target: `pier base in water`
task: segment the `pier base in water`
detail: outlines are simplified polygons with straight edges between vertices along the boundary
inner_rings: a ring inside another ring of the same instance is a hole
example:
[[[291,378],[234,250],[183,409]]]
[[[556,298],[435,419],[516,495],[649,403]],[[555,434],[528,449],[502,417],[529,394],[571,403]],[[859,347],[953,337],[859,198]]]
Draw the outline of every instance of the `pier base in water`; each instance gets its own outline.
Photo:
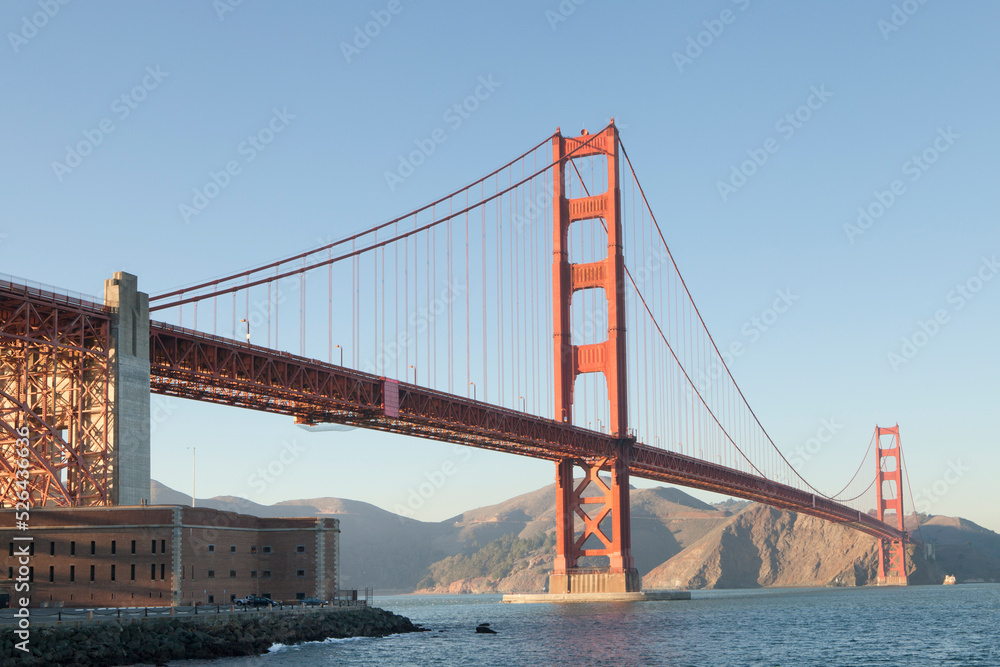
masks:
[[[569,603],[592,602],[631,602],[677,600],[691,600],[691,591],[673,590],[675,591],[612,592],[576,593],[509,594],[503,596],[503,603]]]

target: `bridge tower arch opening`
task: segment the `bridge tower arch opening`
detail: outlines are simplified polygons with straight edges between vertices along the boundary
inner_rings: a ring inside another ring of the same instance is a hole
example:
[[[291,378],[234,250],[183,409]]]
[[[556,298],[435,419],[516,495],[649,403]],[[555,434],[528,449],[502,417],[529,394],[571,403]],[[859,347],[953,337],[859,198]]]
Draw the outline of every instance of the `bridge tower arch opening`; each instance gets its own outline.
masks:
[[[877,504],[877,520],[887,523],[886,518],[892,519],[891,513],[895,513],[895,522],[899,531],[904,531],[904,521],[902,499],[902,462],[900,446],[899,428],[898,424],[893,427],[876,427],[875,440],[877,472],[876,484]],[[905,554],[905,544],[903,540],[880,538],[878,543],[879,565],[877,585],[907,585]]]
[[[603,456],[590,458],[566,458],[556,462],[556,494],[557,536],[554,569],[549,582],[550,594],[639,592],[641,584],[631,553],[629,506],[629,457],[634,439],[629,437],[627,419],[625,292],[619,176],[619,147],[617,130],[613,122],[599,134],[564,137],[558,130],[552,141],[554,163],[553,188],[554,213],[553,268],[555,415],[564,422],[573,423],[574,382],[581,373],[602,373],[606,379],[609,404],[609,430],[615,442]],[[602,341],[574,345],[572,338],[572,299],[574,292],[589,289],[602,289],[606,298],[607,337]],[[607,254],[590,262],[570,263],[568,234],[572,223],[599,218],[606,228]],[[567,197],[567,166],[570,160],[591,156],[600,156],[607,167],[606,191],[573,198]],[[607,558],[607,567],[582,568],[581,559],[594,556]],[[576,468],[583,469],[582,482],[575,479]]]

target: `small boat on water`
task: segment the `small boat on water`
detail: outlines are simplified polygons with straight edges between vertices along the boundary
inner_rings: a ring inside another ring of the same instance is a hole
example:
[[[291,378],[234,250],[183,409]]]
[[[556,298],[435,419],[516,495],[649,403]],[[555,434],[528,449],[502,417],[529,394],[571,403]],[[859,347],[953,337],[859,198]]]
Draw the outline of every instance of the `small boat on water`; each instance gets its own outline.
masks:
[[[945,579],[944,580],[943,585],[955,585],[956,583],[956,577],[953,575],[946,575]]]

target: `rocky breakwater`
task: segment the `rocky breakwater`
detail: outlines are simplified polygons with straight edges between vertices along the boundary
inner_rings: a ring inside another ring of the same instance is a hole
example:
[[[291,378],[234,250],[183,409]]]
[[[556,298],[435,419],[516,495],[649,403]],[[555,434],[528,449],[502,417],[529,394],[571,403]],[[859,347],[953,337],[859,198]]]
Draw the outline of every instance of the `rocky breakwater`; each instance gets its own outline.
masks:
[[[275,643],[287,644],[347,637],[380,637],[398,633],[421,631],[409,619],[377,608],[361,608],[353,610],[317,610],[306,613],[275,612],[259,615],[234,615],[211,623],[181,618],[148,619],[144,622],[118,624],[114,622],[76,626],[37,626],[32,628],[28,654],[15,649],[16,638],[11,629],[0,631],[0,667],[11,665],[62,665],[66,666],[127,665],[138,663],[162,664],[170,660],[205,659],[263,654]]]

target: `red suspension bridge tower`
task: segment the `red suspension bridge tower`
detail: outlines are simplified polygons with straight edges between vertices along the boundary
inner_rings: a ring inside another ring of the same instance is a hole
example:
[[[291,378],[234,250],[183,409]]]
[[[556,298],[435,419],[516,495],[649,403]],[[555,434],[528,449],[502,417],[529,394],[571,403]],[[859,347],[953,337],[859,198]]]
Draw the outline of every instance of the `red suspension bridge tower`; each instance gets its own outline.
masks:
[[[558,130],[553,138],[554,178],[553,296],[554,316],[555,414],[571,423],[576,376],[585,373],[603,373],[607,382],[610,413],[609,429],[617,444],[604,456],[584,459],[571,457],[558,461],[556,475],[557,550],[549,593],[638,592],[641,583],[631,555],[629,509],[629,455],[633,439],[628,438],[626,366],[625,292],[618,162],[619,148],[617,130],[613,123],[599,134],[564,138]],[[607,301],[607,339],[590,344],[573,344],[571,307],[574,291],[602,288]],[[568,160],[592,156],[606,157],[608,187],[605,192],[572,199],[566,197],[566,169]],[[607,233],[607,256],[590,263],[569,263],[569,229],[575,221],[601,219]],[[601,556],[609,558],[607,568],[579,568],[580,557]],[[577,484],[574,479],[574,467],[583,469],[583,480]],[[576,535],[577,518],[582,521],[582,534]],[[610,469],[610,479],[599,476],[603,469]]]
[[[902,498],[902,473],[899,428],[898,424],[893,427],[876,427],[875,439],[877,474],[876,480],[877,506],[877,519],[885,523],[887,510],[895,512],[898,531],[904,531],[904,524]],[[879,559],[879,567],[877,583],[881,585],[907,585],[904,540],[880,538],[878,543]],[[882,436],[891,436],[888,445],[883,445]]]

